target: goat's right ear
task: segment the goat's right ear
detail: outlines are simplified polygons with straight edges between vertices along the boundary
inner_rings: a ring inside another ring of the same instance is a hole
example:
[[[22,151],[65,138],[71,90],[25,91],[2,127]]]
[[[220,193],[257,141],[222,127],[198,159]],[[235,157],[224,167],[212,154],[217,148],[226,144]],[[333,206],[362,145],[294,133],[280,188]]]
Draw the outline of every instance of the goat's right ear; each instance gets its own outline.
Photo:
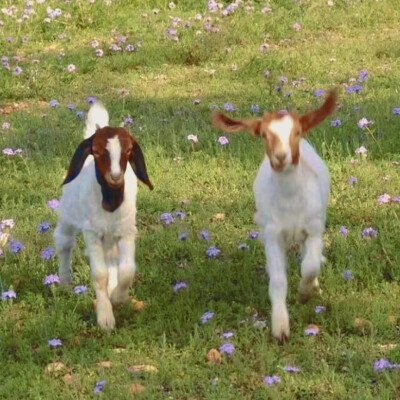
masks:
[[[241,131],[247,131],[251,133],[255,136],[260,136],[262,118],[247,118],[235,120],[228,117],[218,111],[214,110],[212,116],[212,123],[215,128],[218,128],[226,132],[231,133]]]
[[[72,159],[68,170],[67,175],[63,183],[63,185],[68,183],[75,179],[80,172],[88,155],[92,154],[92,144],[94,135],[91,136],[80,143],[75,152]]]

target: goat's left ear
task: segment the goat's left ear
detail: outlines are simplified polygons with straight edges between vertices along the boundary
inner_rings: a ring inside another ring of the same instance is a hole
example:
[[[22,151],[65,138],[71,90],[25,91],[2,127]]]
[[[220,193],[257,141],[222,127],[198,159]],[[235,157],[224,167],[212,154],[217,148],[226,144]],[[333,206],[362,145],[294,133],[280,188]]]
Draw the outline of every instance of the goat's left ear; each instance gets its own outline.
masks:
[[[132,136],[132,142],[133,146],[129,160],[132,167],[136,176],[140,180],[150,188],[150,190],[153,190],[153,186],[151,183],[147,174],[147,170],[145,162],[143,153],[139,145]]]
[[[91,136],[80,143],[75,152],[72,159],[68,170],[67,175],[63,183],[63,185],[68,183],[75,179],[80,172],[83,166],[86,159],[92,152],[92,144],[94,135]]]
[[[304,115],[300,117],[300,122],[302,129],[302,136],[305,136],[306,133],[317,125],[325,120],[328,116],[334,112],[336,108],[336,104],[337,96],[336,90],[329,91],[329,93],[324,103],[321,107],[316,110],[311,111]]]

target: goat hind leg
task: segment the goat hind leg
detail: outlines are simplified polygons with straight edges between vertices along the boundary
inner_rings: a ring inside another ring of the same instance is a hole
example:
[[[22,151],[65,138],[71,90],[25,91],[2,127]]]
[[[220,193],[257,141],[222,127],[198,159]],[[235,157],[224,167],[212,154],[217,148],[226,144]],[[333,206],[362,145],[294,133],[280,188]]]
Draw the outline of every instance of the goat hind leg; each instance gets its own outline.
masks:
[[[118,275],[118,284],[113,290],[110,297],[111,301],[113,305],[117,305],[126,302],[129,298],[129,289],[133,281],[135,274],[136,269],[134,255],[135,257],[135,238],[134,234],[129,236],[123,237],[119,240],[118,245],[119,254]]]
[[[75,246],[74,228],[70,225],[59,222],[55,230],[54,234],[54,238],[59,260],[59,269],[58,273],[60,278],[60,285],[72,285],[72,278],[71,261],[72,251]]]
[[[323,245],[321,236],[309,236],[304,243],[304,257],[301,264],[301,278],[298,289],[299,297],[299,302],[303,303],[309,300],[312,295],[316,292],[320,292],[318,277],[321,265],[324,261],[324,257],[322,255],[322,249]]]

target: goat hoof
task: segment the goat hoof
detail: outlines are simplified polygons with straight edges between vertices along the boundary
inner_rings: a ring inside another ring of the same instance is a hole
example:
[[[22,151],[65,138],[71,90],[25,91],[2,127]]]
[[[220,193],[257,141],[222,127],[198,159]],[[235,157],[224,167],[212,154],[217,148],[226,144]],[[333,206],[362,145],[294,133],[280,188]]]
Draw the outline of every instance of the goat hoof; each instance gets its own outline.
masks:
[[[279,345],[283,345],[289,341],[289,337],[284,333],[282,333],[280,338],[278,339],[278,343]]]
[[[109,313],[103,313],[98,315],[97,320],[99,327],[106,331],[109,331],[115,328],[115,319],[112,313],[113,312]]]
[[[310,293],[299,293],[298,296],[298,301],[300,304],[304,304],[308,302],[312,296],[312,294]]]

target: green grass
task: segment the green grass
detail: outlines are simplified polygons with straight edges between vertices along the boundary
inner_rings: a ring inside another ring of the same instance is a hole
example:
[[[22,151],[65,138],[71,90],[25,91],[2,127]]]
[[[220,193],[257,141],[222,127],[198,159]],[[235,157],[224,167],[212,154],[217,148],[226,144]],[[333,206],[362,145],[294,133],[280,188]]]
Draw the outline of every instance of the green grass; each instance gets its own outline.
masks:
[[[91,399],[96,381],[108,381],[101,398],[131,399],[130,385],[137,382],[146,387],[142,399],[397,399],[400,395],[400,376],[398,370],[375,373],[372,364],[381,357],[400,363],[399,324],[392,317],[399,317],[400,271],[399,204],[378,205],[377,198],[383,193],[400,196],[399,116],[392,115],[392,107],[399,107],[400,68],[398,43],[400,11],[396,0],[334,0],[331,8],[325,0],[306,1],[270,0],[271,13],[261,13],[264,2],[253,1],[254,10],[246,11],[243,4],[228,18],[207,11],[207,1],[181,0],[172,11],[168,1],[113,1],[109,7],[99,0],[92,4],[82,0],[67,3],[50,0],[33,6],[36,14],[22,24],[16,21],[23,13],[25,0],[6,1],[3,7],[17,6],[16,17],[1,16],[5,26],[0,27],[0,56],[8,56],[11,70],[0,70],[0,146],[24,149],[21,156],[11,157],[0,154],[0,219],[13,218],[17,226],[9,233],[24,244],[24,249],[14,256],[5,245],[0,260],[0,292],[12,288],[17,292],[17,300],[0,303],[0,399]],[[239,109],[231,115],[249,117],[251,104],[258,104],[261,110],[296,109],[302,113],[320,104],[313,91],[338,87],[342,106],[336,115],[315,129],[308,137],[329,165],[332,183],[324,250],[328,260],[321,273],[322,295],[301,306],[295,301],[299,273],[295,255],[291,253],[288,302],[291,319],[291,342],[279,347],[269,334],[270,308],[262,243],[247,239],[248,232],[257,228],[253,223],[254,203],[251,185],[264,152],[261,142],[245,134],[230,136],[228,147],[218,147],[217,140],[221,133],[211,129],[209,105],[231,103]],[[78,297],[70,289],[44,287],[42,278],[57,271],[57,259],[41,260],[39,251],[53,244],[52,234],[57,216],[45,203],[61,194],[61,183],[73,152],[82,137],[84,122],[66,107],[72,101],[78,110],[88,110],[85,100],[90,94],[102,100],[110,111],[112,125],[119,125],[128,114],[136,119],[131,129],[140,142],[155,191],[140,185],[138,199],[137,279],[131,294],[146,304],[144,311],[133,313],[129,304],[116,311],[117,329],[108,335],[96,327],[90,273],[82,241],[78,241],[73,260],[75,285],[88,285],[89,294]],[[218,366],[205,362],[206,352],[223,344],[220,333],[232,329],[235,352]],[[360,94],[345,94],[345,86],[364,69],[370,73]],[[160,213],[183,210],[188,216],[167,227],[159,222]],[[137,48],[135,52],[111,52],[108,47],[122,35]],[[166,30],[172,26],[170,17],[180,17],[177,44],[167,37]],[[64,14],[50,23],[43,22],[47,7],[60,7]],[[60,360],[66,368],[58,373],[45,374],[47,364]],[[210,244],[221,248],[221,257],[208,260],[204,253]],[[312,322],[322,329],[317,337],[305,337],[304,328]],[[360,232],[370,225],[379,231],[376,239],[364,240]],[[154,365],[155,372],[132,372],[126,367],[139,364]],[[277,374],[282,380],[277,386],[265,387],[263,377]],[[46,219],[53,225],[50,232],[37,234],[37,225]],[[198,323],[205,310],[214,310],[215,317],[203,325]],[[46,341],[57,336],[64,342],[61,348],[50,349]],[[220,32],[206,32],[203,26],[208,15]],[[375,122],[365,131],[356,126],[362,116]],[[354,150],[363,144],[369,150],[365,160],[354,155]],[[172,284],[182,279],[189,288],[173,294]],[[291,375],[281,369],[288,364],[300,367],[302,373]],[[105,56],[97,58],[91,40],[98,40]],[[255,313],[268,326],[257,330],[252,317]],[[209,245],[197,236],[204,228],[211,234]],[[185,139],[191,132],[200,138],[194,147]],[[286,76],[290,81],[277,92],[279,76]],[[342,271],[350,269],[355,278],[345,282]],[[319,315],[314,312],[315,305],[325,305],[326,311]],[[332,118],[341,118],[341,127],[330,127]],[[247,252],[236,248],[241,241],[250,244]],[[180,243],[176,237],[187,230],[188,240]],[[339,232],[341,224],[349,228],[346,239]],[[355,318],[366,320],[364,327],[356,328]],[[58,99],[60,107],[49,108],[51,99]],[[12,72],[17,65],[24,70],[19,77]],[[352,187],[347,182],[352,175],[359,179]],[[109,369],[98,364],[108,359],[112,363]],[[67,73],[69,63],[76,65],[75,73]],[[221,222],[214,219],[216,213],[226,214]],[[296,88],[291,81],[307,78]],[[270,44],[266,52],[258,50],[263,43]],[[299,22],[303,28],[297,32],[291,26]],[[1,129],[3,122],[10,122],[10,130]],[[72,374],[71,382],[64,382],[66,373]],[[193,18],[199,12],[204,17],[199,22]],[[124,87],[129,93],[123,96],[118,92]]]

